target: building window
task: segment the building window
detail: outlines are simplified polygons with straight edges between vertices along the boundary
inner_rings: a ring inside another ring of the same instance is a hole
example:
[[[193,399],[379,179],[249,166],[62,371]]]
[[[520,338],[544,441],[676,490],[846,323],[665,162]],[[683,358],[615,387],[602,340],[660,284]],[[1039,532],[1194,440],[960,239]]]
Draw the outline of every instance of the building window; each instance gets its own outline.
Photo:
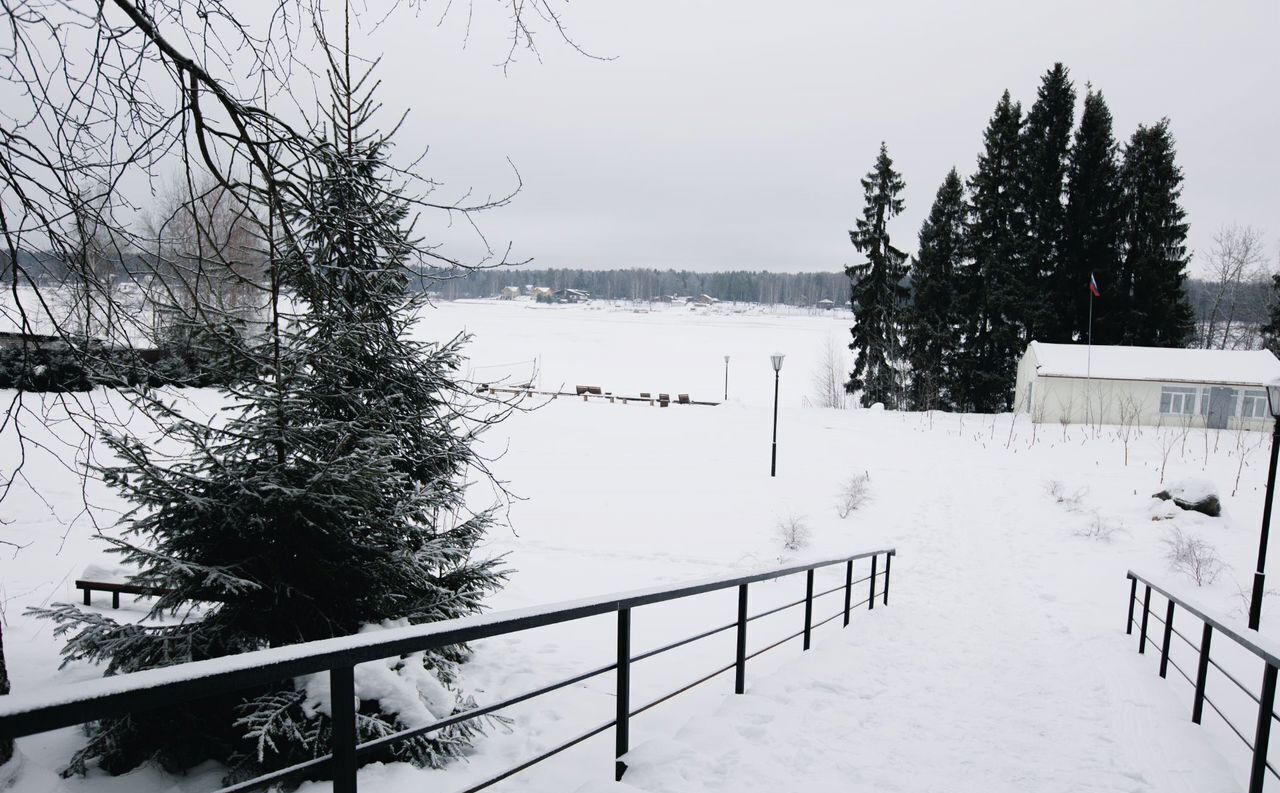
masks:
[[[1264,391],[1246,390],[1243,395],[1241,410],[1241,416],[1244,418],[1264,418],[1269,416],[1266,392]]]
[[[1191,415],[1195,413],[1196,392],[1195,388],[1167,387],[1162,387],[1160,403],[1160,414],[1185,415]]]

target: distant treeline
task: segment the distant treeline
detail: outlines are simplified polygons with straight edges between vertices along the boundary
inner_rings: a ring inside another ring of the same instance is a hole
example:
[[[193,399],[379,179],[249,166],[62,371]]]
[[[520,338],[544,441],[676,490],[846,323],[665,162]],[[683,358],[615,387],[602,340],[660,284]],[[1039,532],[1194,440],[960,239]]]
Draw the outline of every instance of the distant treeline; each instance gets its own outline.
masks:
[[[557,289],[575,288],[589,291],[594,298],[616,300],[646,300],[664,295],[696,296],[704,293],[723,301],[753,302],[802,306],[830,298],[838,307],[850,305],[850,281],[843,273],[781,273],[744,271],[700,272],[648,269],[588,270],[560,268],[539,269],[510,267],[427,274],[417,282],[444,300],[497,297],[504,286],[545,286]],[[1273,295],[1269,280],[1255,280],[1239,284],[1237,321],[1255,328],[1266,322]],[[69,269],[50,254],[20,252],[25,272],[40,285],[57,285],[67,279]],[[1185,283],[1198,330],[1210,313],[1220,284],[1194,277]],[[110,268],[122,279],[155,271],[154,256],[134,253]],[[12,277],[7,255],[0,253],[0,283],[9,283]],[[1197,338],[1195,346],[1205,346],[1204,340]],[[1246,341],[1244,346],[1257,346]]]
[[[505,286],[524,286],[583,289],[600,299],[648,300],[667,295],[694,296],[705,294],[723,301],[754,302],[773,304],[812,305],[825,298],[839,305],[849,305],[850,287],[848,278],[841,273],[781,273],[744,271],[694,272],[683,270],[627,269],[595,271],[572,269],[530,269],[521,267],[458,271],[443,278],[421,278],[420,283],[443,299],[496,297]]]

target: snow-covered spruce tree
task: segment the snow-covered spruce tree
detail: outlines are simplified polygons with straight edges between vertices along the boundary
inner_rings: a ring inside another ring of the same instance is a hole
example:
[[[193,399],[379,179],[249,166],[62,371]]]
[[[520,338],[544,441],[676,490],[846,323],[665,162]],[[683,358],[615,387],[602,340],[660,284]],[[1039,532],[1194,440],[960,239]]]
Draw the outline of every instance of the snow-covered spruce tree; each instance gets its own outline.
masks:
[[[1112,133],[1112,115],[1101,92],[1087,88],[1080,123],[1073,140],[1067,177],[1067,200],[1064,254],[1068,286],[1061,307],[1070,321],[1073,341],[1088,340],[1091,300],[1093,315],[1093,341],[1109,345],[1119,334],[1110,335],[1109,313],[1123,299],[1113,288],[1119,268],[1122,228],[1120,175],[1117,155],[1118,147]],[[1095,302],[1087,287],[1091,276],[1095,276],[1103,297]]]
[[[905,346],[911,369],[909,404],[913,410],[953,409],[954,370],[961,343],[961,325],[956,295],[965,276],[967,263],[964,255],[965,211],[964,185],[957,171],[952,167],[937,192],[930,211],[918,234],[918,253],[912,268],[911,290],[912,297],[905,327]]]
[[[900,407],[903,400],[899,369],[904,354],[900,335],[901,311],[909,290],[902,283],[907,275],[906,255],[891,245],[886,223],[902,211],[903,203],[899,196],[904,184],[882,142],[875,166],[861,182],[864,192],[863,217],[856,221],[856,229],[849,231],[850,238],[857,251],[867,257],[867,262],[845,268],[851,283],[851,297],[855,318],[849,349],[855,352],[855,367],[845,387],[849,393],[862,392],[861,401],[864,406],[881,403],[891,410]]]
[[[1062,310],[1079,291],[1079,283],[1070,277],[1064,263],[1066,216],[1064,190],[1076,97],[1067,67],[1057,62],[1043,76],[1034,102],[1026,116],[1022,132],[1022,162],[1019,170],[1023,181],[1021,193],[1028,232],[1024,257],[1026,270],[1022,278],[1025,327],[1023,341],[1070,342],[1069,312]]]
[[[1022,110],[1005,90],[984,133],[984,149],[979,158],[977,170],[968,183],[970,199],[966,232],[966,254],[973,262],[959,296],[964,322],[964,347],[958,358],[956,401],[964,411],[995,412],[1010,409],[1017,359],[1021,352],[1021,334],[1026,325],[1021,276],[1025,271],[1026,226],[1021,194]]]
[[[1186,290],[1187,266],[1190,258],[1185,244],[1188,228],[1180,201],[1183,175],[1175,160],[1175,143],[1166,118],[1151,126],[1139,125],[1125,148],[1121,170],[1124,251],[1116,286],[1120,299],[1120,312],[1116,318],[1122,331],[1118,343],[1141,346],[1182,347],[1190,341],[1194,329],[1192,312]]]
[[[125,519],[117,550],[139,571],[133,583],[166,589],[144,624],[123,623],[65,604],[45,612],[69,638],[63,658],[103,663],[109,675],[358,632],[371,626],[428,622],[476,613],[505,575],[498,561],[472,555],[493,520],[490,512],[469,513],[464,503],[465,475],[477,460],[471,444],[482,425],[468,422],[453,406],[462,393],[455,381],[461,337],[439,346],[412,341],[408,332],[423,298],[409,294],[407,264],[419,250],[409,231],[409,206],[392,181],[387,138],[370,129],[371,97],[351,80],[347,64],[334,63],[329,134],[315,142],[312,177],[286,203],[283,240],[271,258],[281,288],[296,305],[264,343],[262,375],[226,394],[232,405],[217,428],[174,418],[169,433],[185,441],[185,454],[168,460],[138,441],[107,438],[122,462],[105,474],[136,507]],[[175,771],[211,759],[229,764],[235,779],[328,752],[327,675],[92,724],[87,745],[73,757],[68,772],[82,771],[95,758],[108,772],[120,773],[149,760]],[[457,646],[357,668],[361,741],[432,722],[467,706],[470,700],[451,686],[468,648]],[[464,751],[482,725],[470,722],[398,744],[381,757],[437,766]]]

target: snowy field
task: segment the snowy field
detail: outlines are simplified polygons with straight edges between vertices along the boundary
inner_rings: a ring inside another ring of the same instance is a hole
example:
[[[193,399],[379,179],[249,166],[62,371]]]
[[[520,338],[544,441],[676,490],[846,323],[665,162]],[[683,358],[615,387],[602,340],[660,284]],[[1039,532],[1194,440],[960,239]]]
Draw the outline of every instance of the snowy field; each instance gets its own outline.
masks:
[[[798,640],[748,664],[748,695],[734,698],[729,674],[631,720],[632,764],[623,783],[611,783],[613,735],[607,732],[494,788],[515,791],[1076,791],[1227,791],[1244,789],[1249,755],[1216,716],[1190,724],[1190,687],[1173,673],[1164,681],[1123,630],[1128,568],[1146,573],[1243,623],[1265,481],[1266,434],[1145,429],[1125,445],[1114,428],[1028,424],[1026,416],[965,416],[815,408],[812,381],[830,339],[845,341],[848,320],[829,316],[661,310],[476,301],[443,304],[426,317],[421,333],[436,338],[472,331],[470,375],[479,380],[536,381],[545,389],[589,383],[620,394],[663,391],[716,401],[724,394],[724,355],[730,355],[729,403],[717,407],[624,405],[562,398],[511,418],[485,440],[496,473],[522,498],[509,506],[510,529],[493,534],[486,551],[506,555],[515,575],[490,606],[506,609],[756,569],[779,563],[896,545],[891,605],[815,631],[813,652],[801,655]],[[0,508],[4,538],[30,544],[1,563],[6,647],[15,689],[30,690],[94,676],[92,668],[57,669],[57,645],[47,625],[22,616],[28,606],[79,599],[71,583],[89,564],[106,562],[84,502],[105,521],[118,502],[96,482],[85,486],[40,449],[29,449],[28,478]],[[613,680],[604,676],[510,709],[513,725],[480,741],[471,760],[437,773],[394,764],[361,770],[362,790],[457,790],[613,717]],[[480,643],[464,683],[480,703],[511,696],[613,660],[613,619],[600,618]],[[25,763],[14,789],[23,793],[96,790],[192,793],[217,787],[216,767],[172,779],[147,768],[122,777],[61,780],[56,773],[81,739],[73,729],[20,740]],[[733,620],[736,596],[726,592],[635,611],[633,647],[637,652]],[[733,659],[731,632],[635,665],[632,702],[643,703]],[[1168,566],[1165,541],[1175,528],[1211,543],[1226,567],[1203,588]],[[1216,520],[1155,502],[1164,481],[1208,480],[1221,492],[1225,514]],[[767,357],[783,352],[777,479],[768,477],[773,378]],[[799,629],[803,615],[797,608],[751,625],[751,648]],[[752,587],[752,611],[803,595],[803,576]],[[1256,712],[1211,676],[1209,694],[1250,731]],[[868,476],[869,501],[842,520],[836,497],[850,478]],[[804,519],[812,538],[803,551],[784,551],[775,524],[793,517]],[[1214,654],[1254,688],[1262,671],[1219,640]],[[1280,592],[1264,614],[1263,632],[1280,639]],[[819,591],[843,580],[839,570],[818,574]],[[818,619],[838,610],[837,594],[815,607]],[[1174,660],[1193,671],[1194,656],[1175,643]],[[61,423],[51,430],[71,439],[75,428]],[[195,392],[189,398],[207,407],[212,395]],[[14,448],[6,441],[4,465],[13,465]]]

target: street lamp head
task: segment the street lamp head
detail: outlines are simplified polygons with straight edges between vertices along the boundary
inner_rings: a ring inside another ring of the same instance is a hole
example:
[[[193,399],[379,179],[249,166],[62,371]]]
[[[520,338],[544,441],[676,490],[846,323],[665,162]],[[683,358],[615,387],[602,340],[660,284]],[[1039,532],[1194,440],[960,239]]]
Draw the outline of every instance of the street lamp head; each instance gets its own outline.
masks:
[[[1280,419],[1280,377],[1267,383],[1266,387],[1269,410],[1273,418]]]
[[[723,357],[726,364],[730,362],[730,356],[726,354]]]
[[[771,355],[771,360],[773,369],[776,373],[781,371],[784,355],[779,353]]]

